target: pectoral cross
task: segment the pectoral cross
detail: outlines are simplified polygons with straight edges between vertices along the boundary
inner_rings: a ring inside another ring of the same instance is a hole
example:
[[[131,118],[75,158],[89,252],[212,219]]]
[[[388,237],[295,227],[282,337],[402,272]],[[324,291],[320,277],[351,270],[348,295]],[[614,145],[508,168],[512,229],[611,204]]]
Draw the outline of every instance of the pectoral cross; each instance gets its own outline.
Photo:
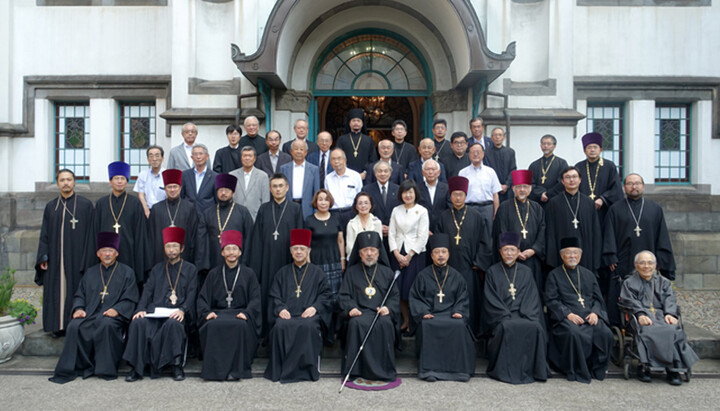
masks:
[[[296,298],[299,298],[301,293],[301,288],[298,284],[296,291],[295,289]]]
[[[642,230],[639,226],[638,224],[633,230],[634,231],[635,231],[637,237],[640,237],[640,233]]]
[[[456,242],[456,245],[459,245],[459,241],[460,241],[462,237],[460,236],[459,231],[456,236],[454,238]]]
[[[76,223],[80,222],[74,218],[74,215],[73,217],[70,221],[70,222],[72,226],[72,228],[74,231],[76,227]]]
[[[651,314],[654,316],[656,310],[655,309],[652,303],[650,305],[649,311],[650,309]]]
[[[528,233],[528,232],[524,227],[521,231],[521,233],[523,237],[523,239],[526,239],[526,237]]]
[[[514,300],[515,300],[517,289],[515,288],[513,283],[510,283],[510,287],[508,291],[510,292],[513,301]]]
[[[272,234],[274,238],[274,240],[277,240],[279,233],[276,229]]]
[[[585,307],[584,302],[585,301],[584,298],[583,299],[581,295],[579,295],[578,298],[578,302],[580,302],[580,303],[583,308]]]
[[[230,308],[231,306],[232,300],[233,302],[233,296],[232,298],[231,293],[228,293],[226,298],[225,299],[227,303],[227,307]]]
[[[544,174],[541,178],[541,184],[544,184],[546,180],[546,176]]]
[[[439,302],[442,303],[443,303],[443,298],[445,295],[442,291],[441,289],[437,295],[439,298]]]
[[[99,293],[101,296],[101,304],[104,303],[104,297],[108,295],[109,293],[107,291],[107,286],[104,286],[103,289],[103,291]]]
[[[353,154],[354,154],[354,157],[357,157],[358,156],[358,152],[356,149]]]
[[[574,229],[578,229],[578,225],[579,221],[578,222],[577,218],[575,218],[571,221],[574,225]]]
[[[589,196],[590,199],[594,200],[596,197],[594,193],[591,193]]]
[[[178,299],[176,294],[175,290],[172,290],[169,298],[172,305],[176,305]]]
[[[116,234],[119,234],[119,230],[121,227],[121,225],[117,222],[112,226],[114,229]]]
[[[217,238],[218,238],[219,243],[222,244],[221,238],[221,234],[218,234]]]

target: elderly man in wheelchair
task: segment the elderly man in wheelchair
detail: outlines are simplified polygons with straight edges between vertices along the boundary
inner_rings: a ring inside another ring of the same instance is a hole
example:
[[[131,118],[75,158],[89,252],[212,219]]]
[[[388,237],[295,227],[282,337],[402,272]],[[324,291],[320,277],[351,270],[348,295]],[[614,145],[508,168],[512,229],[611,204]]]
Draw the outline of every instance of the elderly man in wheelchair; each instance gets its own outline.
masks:
[[[666,371],[668,382],[672,385],[682,385],[680,373],[685,373],[689,378],[689,371],[693,364],[698,361],[698,357],[686,341],[686,335],[683,329],[676,297],[670,281],[659,274],[656,269],[656,257],[651,251],[641,251],[634,258],[635,272],[623,282],[619,302],[619,306],[623,312],[626,334],[633,334],[627,347],[626,364],[633,357],[639,361],[638,378],[644,382],[651,382],[651,372]]]

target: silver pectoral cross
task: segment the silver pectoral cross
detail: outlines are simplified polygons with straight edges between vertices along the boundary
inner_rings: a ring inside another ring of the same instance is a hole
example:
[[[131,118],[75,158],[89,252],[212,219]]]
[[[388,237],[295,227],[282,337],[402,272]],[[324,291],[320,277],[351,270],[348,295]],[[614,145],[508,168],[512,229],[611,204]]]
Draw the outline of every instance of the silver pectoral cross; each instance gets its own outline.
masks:
[[[117,222],[112,226],[114,229],[116,234],[119,234],[119,230],[121,227],[121,225]]]
[[[225,299],[227,303],[227,307],[230,308],[231,306],[232,300],[233,302],[233,296],[232,298],[231,293],[228,293],[226,298]]]
[[[579,295],[578,298],[578,302],[580,302],[580,303],[583,308],[585,307],[584,302],[585,301],[583,297]]]
[[[577,218],[575,218],[571,221],[574,225],[574,229],[578,229],[578,225],[579,221],[578,222]]]
[[[301,288],[298,284],[296,291],[295,289],[296,298],[299,298],[302,290],[301,289]]]
[[[517,289],[515,288],[513,283],[510,283],[510,287],[508,291],[510,292],[513,301],[514,299],[515,301]]]
[[[276,229],[272,234],[274,238],[274,240],[277,240],[279,235],[279,233]]]
[[[70,220],[71,226],[72,224],[72,229],[75,230],[76,228],[76,223],[80,222],[74,218],[76,217],[72,216],[74,217]]]
[[[640,225],[636,225],[636,227],[632,230],[635,231],[637,237],[640,237],[640,232],[643,230],[638,226]]]
[[[526,237],[528,233],[528,232],[524,227],[521,231],[521,232],[523,239],[524,239],[528,238]]]

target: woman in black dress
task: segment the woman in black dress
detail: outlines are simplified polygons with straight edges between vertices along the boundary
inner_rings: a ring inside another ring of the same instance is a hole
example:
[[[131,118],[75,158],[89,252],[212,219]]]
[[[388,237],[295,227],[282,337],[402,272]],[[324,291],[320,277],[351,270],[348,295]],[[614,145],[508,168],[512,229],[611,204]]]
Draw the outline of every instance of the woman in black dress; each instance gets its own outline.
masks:
[[[322,268],[326,275],[333,294],[333,300],[337,300],[337,296],[342,280],[342,274],[345,269],[345,247],[342,229],[339,216],[331,214],[328,210],[334,205],[334,199],[328,190],[320,189],[313,195],[312,205],[317,211],[306,219],[305,224],[306,228],[312,231],[312,236],[310,260],[314,264]]]

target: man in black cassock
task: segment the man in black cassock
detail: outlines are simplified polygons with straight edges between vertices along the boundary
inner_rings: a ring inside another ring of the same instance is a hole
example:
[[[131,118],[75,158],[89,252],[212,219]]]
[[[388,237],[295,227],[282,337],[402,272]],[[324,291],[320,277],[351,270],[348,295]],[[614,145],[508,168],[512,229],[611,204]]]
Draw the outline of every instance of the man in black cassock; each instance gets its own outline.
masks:
[[[551,364],[565,374],[568,380],[590,383],[591,379],[603,380],[607,370],[614,341],[599,286],[594,274],[578,264],[582,255],[581,244],[577,238],[563,238],[561,242],[560,255],[564,264],[549,273],[546,287],[547,307],[550,320],[550,341],[548,349],[548,358]]]
[[[467,136],[464,132],[460,131],[452,134],[450,140],[451,152],[442,159],[446,169],[447,178],[453,177],[458,175],[460,170],[470,165],[470,162],[467,150],[468,145],[467,140]]]
[[[394,120],[391,133],[393,137],[394,148],[392,156],[393,160],[401,164],[404,170],[408,169],[409,164],[417,158],[417,153],[416,149],[413,145],[405,140],[408,131],[406,122],[402,120]]]
[[[202,273],[221,264],[223,259],[221,255],[220,239],[221,233],[227,230],[235,230],[241,232],[244,238],[250,238],[252,233],[253,219],[247,208],[233,201],[233,195],[238,180],[235,176],[228,174],[218,174],[215,179],[217,201],[216,205],[205,210],[198,223],[195,264],[200,272],[200,285],[204,279]]]
[[[197,270],[195,266],[182,258],[183,242],[186,236],[185,230],[180,227],[166,227],[162,232],[166,261],[157,263],[151,271],[145,286],[128,331],[126,348],[123,357],[133,369],[126,377],[125,381],[132,382],[142,378],[148,367],[152,378],[158,377],[163,368],[171,366],[173,379],[177,381],[184,380],[183,362],[184,348],[187,343],[186,325],[192,322],[194,318],[197,289]],[[158,308],[169,312],[160,314]]]
[[[467,286],[469,303],[469,313],[467,321],[475,335],[480,335],[480,319],[479,315],[482,299],[482,273],[492,265],[492,241],[490,228],[484,224],[479,212],[475,209],[464,204],[469,183],[467,178],[456,176],[449,179],[450,199],[453,207],[442,212],[438,220],[436,233],[446,233],[450,239],[449,250],[450,254],[449,265],[460,273],[463,277]]]
[[[151,269],[151,248],[148,241],[147,232],[147,220],[141,203],[137,197],[130,195],[125,191],[130,177],[130,165],[116,160],[108,166],[110,182],[112,193],[99,199],[95,205],[95,213],[93,219],[94,233],[105,232],[114,232],[120,235],[120,248],[124,251],[118,256],[118,261],[129,266],[135,274],[137,283],[140,284],[145,281],[145,271]],[[91,264],[95,263],[96,259],[91,257]]]
[[[562,264],[559,257],[560,239],[568,237],[577,237],[583,245],[583,254],[580,265],[597,274],[597,271],[601,264],[602,244],[602,231],[595,207],[592,200],[587,196],[579,191],[581,176],[580,172],[574,167],[569,167],[561,172],[561,180],[564,187],[564,191],[550,200],[545,208],[546,234],[546,264],[552,268],[558,267]]]
[[[64,335],[65,328],[71,319],[73,297],[86,267],[87,256],[91,249],[93,205],[89,200],[75,193],[75,175],[71,170],[62,169],[55,176],[61,195],[47,203],[44,210],[35,268],[36,272],[35,279],[36,284],[43,287],[43,329],[47,332],[52,332],[54,337]]]
[[[82,278],[73,299],[72,312],[72,319],[67,327],[65,343],[53,375],[49,380],[61,384],[71,381],[80,375],[83,379],[96,375],[107,380],[115,379],[123,351],[123,336],[138,299],[136,277],[131,268],[117,260],[120,241],[120,236],[112,232],[100,232],[96,238],[97,250],[96,254],[102,263],[90,267]]]
[[[378,157],[373,139],[367,135],[367,131],[365,127],[365,117],[363,108],[354,108],[349,111],[346,121],[345,128],[346,134],[341,135],[337,141],[336,148],[340,148],[345,152],[347,159],[347,167],[361,174],[362,179],[366,178],[365,168],[366,164],[376,162]]]
[[[241,138],[242,130],[239,126],[231,125],[226,128],[226,134],[228,141],[228,145],[217,150],[214,156],[212,170],[218,174],[227,174],[236,169],[242,167],[241,158],[241,152],[239,143]]]
[[[651,382],[651,372],[666,370],[670,385],[682,385],[679,373],[692,367],[698,360],[698,356],[687,343],[687,337],[679,321],[679,310],[675,293],[670,280],[656,273],[657,261],[653,253],[646,251],[642,251],[635,256],[635,266],[636,272],[623,283],[620,296],[620,304],[628,308],[637,319],[638,329],[634,330],[634,336],[637,340],[637,352],[641,366],[637,377],[644,382]]]
[[[332,291],[321,268],[309,262],[309,257],[312,231],[304,229],[292,229],[290,252],[294,262],[278,270],[268,296],[270,312],[268,316],[269,322],[270,357],[264,376],[272,381],[285,383],[311,380],[316,382],[319,378],[318,362],[323,346],[323,333],[328,331],[332,312]]]
[[[546,381],[549,373],[546,356],[547,340],[544,323],[542,304],[530,269],[523,265],[516,263],[521,235],[510,232],[501,234],[499,243],[502,261],[492,266],[486,273],[482,314],[484,331],[490,334],[487,346],[488,363],[487,374],[492,378],[514,384],[523,384],[538,381]]]
[[[153,265],[164,261],[166,256],[164,247],[163,230],[167,227],[182,227],[185,232],[184,245],[181,257],[185,261],[193,263],[195,255],[195,243],[197,236],[198,214],[194,205],[190,202],[180,197],[182,181],[182,171],[177,169],[169,169],[162,172],[165,191],[167,198],[153,205],[148,221],[148,237],[153,249],[152,261]]]
[[[502,189],[498,194],[500,202],[507,200],[511,195],[508,190],[513,184],[511,176],[511,172],[517,168],[515,151],[511,148],[504,146],[505,136],[505,132],[500,128],[494,128],[491,134],[493,145],[486,149],[484,160],[486,164],[492,168],[496,173]]]
[[[222,255],[225,261],[210,271],[199,293],[197,301],[197,314],[203,362],[201,373],[202,378],[208,380],[234,380],[252,378],[251,367],[256,351],[262,323],[260,293],[260,289],[255,272],[240,262],[242,251],[242,235],[239,231],[227,230],[222,233]]]
[[[371,380],[396,381],[395,356],[395,342],[399,332],[400,316],[398,287],[394,285],[394,274],[389,267],[389,262],[379,234],[372,231],[367,231],[358,235],[355,246],[350,256],[349,267],[345,273],[339,294],[340,317],[345,323],[344,350],[342,362],[342,373],[353,378],[360,377]],[[349,370],[376,314],[380,314],[354,367]],[[380,306],[387,293],[386,305]]]
[[[464,279],[458,271],[448,265],[450,239],[448,235],[443,233],[437,233],[429,238],[428,247],[431,251],[432,264],[418,273],[410,292],[409,300],[411,313],[418,326],[416,349],[419,356],[418,377],[429,381],[444,380],[468,381],[474,372],[476,356],[472,333],[467,322],[469,311],[467,287]]]
[[[584,135],[582,139],[586,160],[577,163],[575,166],[580,172],[582,177],[580,187],[580,192],[590,197],[594,202],[601,224],[604,224],[605,218],[610,206],[622,200],[622,189],[617,167],[612,161],[601,157],[603,149],[603,137],[600,133],[592,132]]]
[[[671,243],[662,208],[654,201],[643,197],[644,189],[644,181],[640,175],[633,173],[626,176],[624,183],[626,198],[612,205],[605,219],[603,245],[603,265],[608,266],[612,273],[608,293],[607,307],[610,320],[613,325],[619,324],[619,312],[617,308],[617,303],[622,283],[634,270],[632,258],[639,252],[645,250],[651,251],[656,255],[658,272],[671,281],[675,279],[675,271],[676,267]]]
[[[514,232],[521,233],[520,253],[518,257],[518,262],[529,267],[533,273],[537,287],[542,299],[545,283],[542,268],[542,262],[545,256],[545,217],[543,207],[528,198],[532,187],[532,173],[528,170],[515,170],[511,172],[513,183],[512,189],[514,197],[501,203],[495,216],[493,224],[493,237],[496,250],[499,237],[502,232]],[[499,252],[496,256],[496,261],[500,260]]]
[[[540,144],[543,156],[531,163],[529,169],[532,173],[533,178],[532,183],[533,187],[529,198],[544,207],[551,198],[563,191],[563,187],[560,177],[560,172],[569,166],[567,161],[555,155],[554,152],[558,140],[550,134],[546,134],[541,139]]]
[[[289,188],[288,180],[285,175],[276,172],[270,179],[271,200],[261,205],[258,211],[252,232],[251,240],[248,247],[249,253],[248,264],[256,273],[261,286],[263,322],[262,337],[266,336],[268,329],[268,295],[276,274],[280,268],[292,262],[292,258],[288,253],[280,252],[280,250],[287,250],[290,246],[290,230],[304,227],[302,209],[300,205],[289,200],[286,196]]]

